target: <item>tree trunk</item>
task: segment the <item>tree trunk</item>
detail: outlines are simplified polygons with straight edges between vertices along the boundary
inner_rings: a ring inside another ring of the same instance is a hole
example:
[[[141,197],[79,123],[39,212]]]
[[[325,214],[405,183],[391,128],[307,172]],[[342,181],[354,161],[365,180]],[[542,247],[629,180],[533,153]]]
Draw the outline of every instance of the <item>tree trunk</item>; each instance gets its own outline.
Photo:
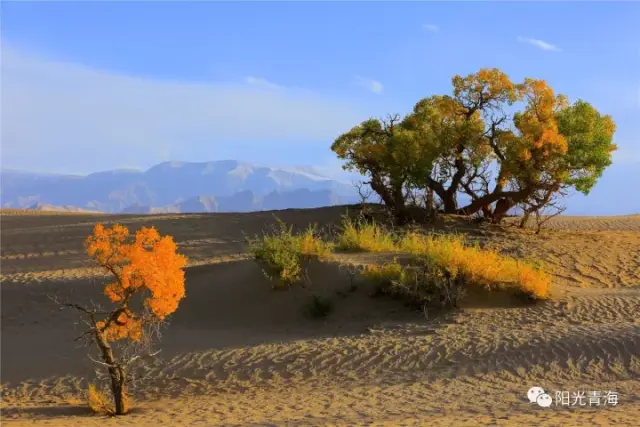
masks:
[[[502,221],[509,211],[515,204],[514,200],[510,198],[501,198],[496,204],[496,206],[493,212],[492,218],[492,222],[498,224]]]
[[[124,368],[116,363],[112,348],[110,346],[104,336],[104,335],[96,325],[95,327],[95,340],[100,350],[103,361],[108,367],[108,371],[111,381],[111,388],[113,396],[115,409],[115,415],[124,415],[129,411],[126,402],[126,372]]]
[[[403,192],[403,183],[402,182],[398,183],[395,183],[393,187],[393,200],[394,204],[393,206],[395,215],[399,217],[405,216],[406,218],[407,213],[404,193]]]
[[[432,198],[434,193],[443,201],[445,200],[446,196],[445,194],[446,192],[443,185],[429,176],[427,176],[426,182],[425,186],[432,192]]]
[[[385,205],[389,208],[393,207],[393,199],[390,193],[387,188],[384,184],[381,179],[376,176],[372,176],[370,184],[372,189],[380,196]]]
[[[125,369],[119,366],[114,368],[109,368],[109,372],[111,379],[111,384],[115,407],[115,415],[125,415],[128,411],[126,395],[126,374]]]
[[[525,209],[523,213],[523,216],[519,224],[519,228],[524,229],[526,226],[530,217],[530,211]]]
[[[491,204],[484,205],[481,209],[484,218],[491,218],[493,214],[493,212]]]
[[[472,215],[478,212],[484,207],[502,199],[509,199],[515,204],[525,199],[530,194],[530,190],[519,190],[521,191],[494,192],[490,193],[475,200],[466,206],[457,210],[457,213],[461,215]],[[509,209],[513,206],[512,204]],[[494,214],[495,216],[495,209]]]
[[[429,188],[427,190],[425,205],[428,217],[433,217],[435,213],[434,198],[434,193],[433,189]]]
[[[465,175],[467,168],[463,156],[462,158],[465,149],[465,145],[463,142],[459,142],[457,149],[457,153],[456,158],[454,162],[456,170],[452,177],[450,186],[447,190],[448,196],[446,197],[453,200],[455,207],[450,213],[454,213],[457,208],[456,196],[462,180]],[[446,205],[445,208],[446,211]]]
[[[449,214],[453,214],[457,212],[457,204],[456,195],[455,191],[450,191],[451,189],[447,191],[446,191],[444,195],[445,197],[443,198],[444,212]]]

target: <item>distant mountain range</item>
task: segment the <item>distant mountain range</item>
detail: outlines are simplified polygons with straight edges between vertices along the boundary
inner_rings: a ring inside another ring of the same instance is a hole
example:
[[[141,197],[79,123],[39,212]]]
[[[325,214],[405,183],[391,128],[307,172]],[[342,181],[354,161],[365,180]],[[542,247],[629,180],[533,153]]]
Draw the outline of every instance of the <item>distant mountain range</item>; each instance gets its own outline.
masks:
[[[62,212],[88,213],[101,213],[101,211],[80,208],[75,206],[67,205],[62,206],[58,206],[46,203],[37,203],[25,209],[36,211]]]
[[[293,208],[308,208],[353,203],[359,200],[353,185],[328,178],[310,168],[280,168],[254,165],[233,160],[199,163],[167,162],[156,165],[146,171],[126,170],[115,170],[90,174],[85,176],[36,173],[4,169],[0,173],[0,205],[4,208],[75,211],[100,211],[110,213],[177,213],[200,212],[244,212]]]

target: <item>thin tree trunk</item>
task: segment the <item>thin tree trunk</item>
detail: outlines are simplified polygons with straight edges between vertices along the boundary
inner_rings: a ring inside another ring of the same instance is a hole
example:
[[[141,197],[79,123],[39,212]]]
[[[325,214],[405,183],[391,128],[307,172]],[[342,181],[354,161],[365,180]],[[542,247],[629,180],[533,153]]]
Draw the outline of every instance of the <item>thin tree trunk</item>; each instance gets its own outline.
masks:
[[[427,189],[426,206],[427,214],[429,217],[433,217],[435,213],[434,198],[434,193],[433,189],[429,188]]]
[[[522,229],[525,228],[528,221],[530,217],[530,211],[525,209],[523,213],[523,216],[518,227]]]
[[[392,191],[393,196],[394,208],[398,214],[405,212],[406,204],[405,195],[404,197],[402,181],[399,183],[394,183],[393,188],[393,193]]]
[[[120,366],[116,368],[109,368],[109,372],[111,377],[112,389],[114,399],[115,407],[115,415],[123,415],[128,412],[128,408],[126,403],[126,399],[125,395],[126,391],[126,374],[124,368]]]
[[[105,338],[103,333],[96,327],[95,334],[96,342],[100,350],[103,361],[109,366],[108,369],[111,381],[111,388],[113,396],[115,409],[115,415],[125,415],[128,411],[125,395],[126,391],[126,372],[124,368],[116,364],[115,358],[112,349]]]

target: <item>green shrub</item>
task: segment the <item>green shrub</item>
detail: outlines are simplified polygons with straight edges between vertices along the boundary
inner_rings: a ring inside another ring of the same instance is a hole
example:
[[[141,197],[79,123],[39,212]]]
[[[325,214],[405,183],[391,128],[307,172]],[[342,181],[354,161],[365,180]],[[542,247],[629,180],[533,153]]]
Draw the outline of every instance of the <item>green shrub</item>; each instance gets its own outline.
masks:
[[[404,266],[399,264],[395,258],[392,262],[379,264],[366,265],[361,274],[375,285],[378,292],[401,297],[417,307],[423,307],[427,304],[431,303],[445,307],[456,307],[464,294],[463,282],[435,265],[422,265],[412,264]]]
[[[331,255],[331,245],[321,240],[315,233],[315,227],[309,227],[304,233],[294,235],[292,226],[288,226],[278,218],[277,223],[272,230],[252,239],[248,239],[249,251],[257,262],[261,265],[266,276],[274,284],[274,288],[288,287],[302,280],[302,260],[325,258]]]

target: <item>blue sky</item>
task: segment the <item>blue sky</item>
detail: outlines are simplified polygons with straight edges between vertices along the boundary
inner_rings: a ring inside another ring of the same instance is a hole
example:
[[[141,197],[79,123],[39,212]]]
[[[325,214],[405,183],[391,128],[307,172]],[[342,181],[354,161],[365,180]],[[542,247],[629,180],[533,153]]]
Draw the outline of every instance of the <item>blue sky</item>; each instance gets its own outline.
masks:
[[[383,2],[271,2],[249,3],[189,2],[70,2],[66,3],[4,2],[2,7],[2,167],[80,174],[114,168],[145,168],[165,160],[198,161],[232,159],[280,165],[316,165],[334,174],[340,167],[329,147],[334,138],[367,117],[408,112],[417,100],[435,93],[449,93],[451,76],[477,71],[481,67],[500,67],[516,81],[526,77],[544,78],[559,92],[591,102],[604,113],[612,114],[618,125],[616,141],[620,147],[610,176],[640,175],[640,19],[640,3],[621,3]]]

